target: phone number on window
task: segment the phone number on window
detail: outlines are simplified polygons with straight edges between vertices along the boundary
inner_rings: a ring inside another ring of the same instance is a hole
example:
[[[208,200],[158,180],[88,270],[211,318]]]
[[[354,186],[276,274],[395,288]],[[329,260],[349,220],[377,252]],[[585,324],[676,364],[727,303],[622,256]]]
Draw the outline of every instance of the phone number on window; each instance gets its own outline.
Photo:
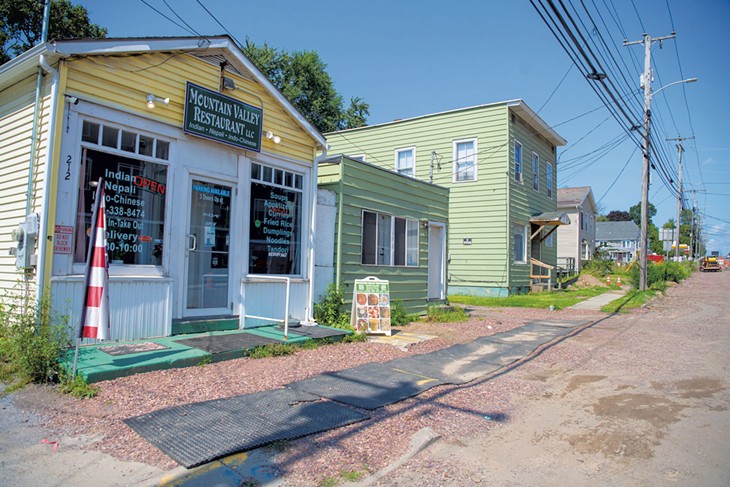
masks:
[[[141,208],[127,208],[120,206],[110,206],[106,208],[107,215],[114,216],[121,216],[133,218],[145,218],[145,210]]]

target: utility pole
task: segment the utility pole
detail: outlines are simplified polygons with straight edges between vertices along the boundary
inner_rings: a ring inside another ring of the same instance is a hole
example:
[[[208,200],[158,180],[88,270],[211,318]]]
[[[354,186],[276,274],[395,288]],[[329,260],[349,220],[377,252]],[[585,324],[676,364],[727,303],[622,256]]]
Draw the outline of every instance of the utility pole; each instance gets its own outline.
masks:
[[[678,141],[677,147],[678,151],[678,197],[677,206],[676,235],[676,240],[675,257],[676,261],[680,261],[680,236],[681,220],[682,198],[682,154],[684,150],[682,144],[682,140],[690,140],[694,139],[694,136],[684,138],[680,136],[676,138],[668,138],[667,141]]]
[[[653,42],[659,42],[661,47],[661,42],[666,39],[674,38],[676,34],[654,38],[644,33],[644,40],[628,42],[624,40],[623,46],[628,46],[636,44],[643,44],[645,51],[645,57],[644,72],[642,77],[644,92],[644,126],[643,149],[642,186],[641,217],[641,225],[640,260],[639,264],[640,272],[640,291],[646,290],[647,284],[648,227],[648,205],[650,156],[649,152],[650,148],[650,124],[651,83],[652,79],[651,68],[651,47]]]

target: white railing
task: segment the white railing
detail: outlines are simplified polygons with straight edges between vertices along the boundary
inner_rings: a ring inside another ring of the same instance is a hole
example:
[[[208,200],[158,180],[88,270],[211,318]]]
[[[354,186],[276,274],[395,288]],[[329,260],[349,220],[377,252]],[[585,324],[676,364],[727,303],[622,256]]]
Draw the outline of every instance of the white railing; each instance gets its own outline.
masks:
[[[278,276],[258,275],[252,280],[263,280],[282,281],[286,284],[284,321],[284,333],[285,339],[288,339],[289,302],[290,294],[291,278],[284,276]],[[243,319],[248,318],[276,322],[282,321],[280,318],[272,318],[272,317],[243,314]],[[244,287],[247,282],[251,282],[251,280],[241,280],[241,296],[245,296]]]

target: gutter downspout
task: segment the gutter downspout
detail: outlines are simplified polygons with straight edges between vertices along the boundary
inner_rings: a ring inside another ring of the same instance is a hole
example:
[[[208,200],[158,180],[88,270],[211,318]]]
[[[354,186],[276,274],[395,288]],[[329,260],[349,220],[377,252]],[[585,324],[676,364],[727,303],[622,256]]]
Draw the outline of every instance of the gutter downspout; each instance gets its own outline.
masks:
[[[316,223],[316,210],[318,199],[318,165],[327,155],[327,148],[325,145],[321,155],[315,158],[312,170],[312,204],[311,217],[310,240],[309,278],[308,295],[308,308],[305,320],[311,323],[315,322],[313,315],[314,297],[314,283],[315,261]]]
[[[48,137],[46,150],[45,179],[45,185],[42,206],[42,212],[38,243],[38,269],[37,273],[38,287],[36,294],[36,301],[38,306],[42,303],[46,281],[46,252],[49,240],[50,213],[48,208],[51,194],[51,183],[55,169],[53,162],[55,143],[56,122],[58,106],[58,91],[60,80],[59,71],[51,67],[47,62],[44,55],[42,53],[39,58],[39,70],[41,69],[52,75],[52,81],[50,97],[51,109],[50,119],[48,129]]]
[[[336,257],[335,285],[337,290],[340,290],[341,279],[342,247],[342,234],[344,187],[344,158],[340,158],[340,170],[338,186],[337,204],[338,206],[337,213],[338,211],[337,220],[337,238]]]

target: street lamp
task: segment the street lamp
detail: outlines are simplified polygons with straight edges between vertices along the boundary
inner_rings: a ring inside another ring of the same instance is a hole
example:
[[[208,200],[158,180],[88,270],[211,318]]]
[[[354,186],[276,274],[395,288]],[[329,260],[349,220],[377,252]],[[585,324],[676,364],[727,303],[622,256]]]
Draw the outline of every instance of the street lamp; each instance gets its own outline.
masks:
[[[644,100],[644,126],[643,149],[642,188],[641,215],[641,246],[640,261],[639,265],[640,269],[640,284],[639,289],[642,291],[646,290],[647,284],[647,265],[648,243],[648,203],[649,181],[649,152],[650,118],[650,105],[652,96],[671,86],[682,83],[689,83],[696,82],[699,78],[691,78],[670,83],[653,92],[651,90],[651,79],[649,63],[647,54],[644,78],[643,76]]]

